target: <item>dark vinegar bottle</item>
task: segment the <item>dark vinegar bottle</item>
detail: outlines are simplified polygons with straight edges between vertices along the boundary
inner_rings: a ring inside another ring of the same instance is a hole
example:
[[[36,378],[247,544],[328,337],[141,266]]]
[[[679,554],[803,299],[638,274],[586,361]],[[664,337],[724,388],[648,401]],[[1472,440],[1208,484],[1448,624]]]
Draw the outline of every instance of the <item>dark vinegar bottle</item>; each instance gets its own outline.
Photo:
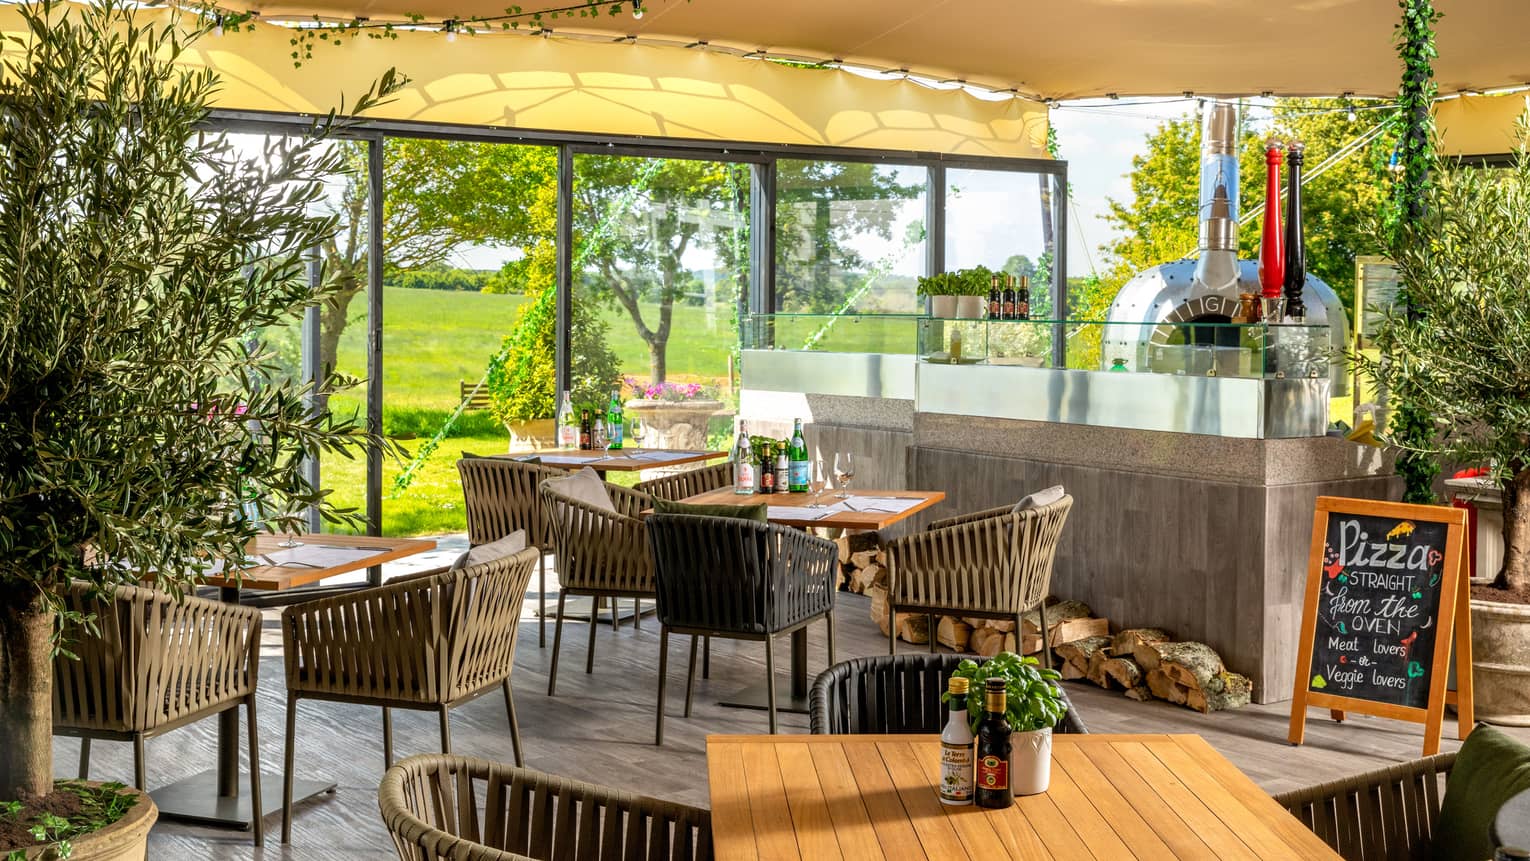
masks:
[[[1001,313],[1001,319],[1011,320],[1015,318],[1017,295],[1015,288],[1014,276],[1008,276],[1006,287],[1002,294]]]
[[[593,426],[590,411],[587,409],[582,409],[579,428],[579,448],[582,450],[588,450],[592,449],[592,434]]]
[[[1000,285],[1000,276],[996,274],[991,277],[991,283],[988,301],[988,311],[987,315],[989,319],[1000,319],[1002,315],[1002,289]]]
[[[980,807],[997,809],[1010,807],[1014,802],[1009,779],[1009,766],[1012,746],[1011,741],[1012,729],[1006,718],[1006,681],[1001,678],[986,679],[984,715],[977,728],[976,754],[975,804]]]

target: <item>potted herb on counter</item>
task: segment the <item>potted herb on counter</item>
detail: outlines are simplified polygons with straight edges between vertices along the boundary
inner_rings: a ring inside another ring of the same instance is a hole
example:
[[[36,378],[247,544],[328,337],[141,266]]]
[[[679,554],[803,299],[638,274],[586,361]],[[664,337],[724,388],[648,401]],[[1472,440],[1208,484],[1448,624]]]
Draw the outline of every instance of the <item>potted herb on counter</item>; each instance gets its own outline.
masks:
[[[917,290],[920,295],[930,297],[930,316],[937,318],[980,319],[984,316],[992,271],[982,265],[971,268],[941,273],[932,276],[918,278]]]
[[[1009,771],[1010,784],[1015,795],[1031,795],[1045,792],[1049,786],[1051,767],[1052,731],[1065,715],[1067,707],[1057,687],[1060,676],[1055,670],[1041,668],[1036,658],[1019,656],[1009,652],[1002,652],[983,663],[971,660],[962,661],[952,675],[969,679],[967,703],[970,724],[975,732],[983,713],[983,697],[986,683],[989,678],[1003,678],[1006,685],[1006,718],[1011,726],[1013,747]],[[942,694],[943,701],[950,702],[951,694]]]
[[[932,276],[920,277],[917,282],[917,294],[929,298],[929,313],[930,317],[948,319],[956,317],[957,298],[961,288],[961,283],[955,273],[940,273]]]

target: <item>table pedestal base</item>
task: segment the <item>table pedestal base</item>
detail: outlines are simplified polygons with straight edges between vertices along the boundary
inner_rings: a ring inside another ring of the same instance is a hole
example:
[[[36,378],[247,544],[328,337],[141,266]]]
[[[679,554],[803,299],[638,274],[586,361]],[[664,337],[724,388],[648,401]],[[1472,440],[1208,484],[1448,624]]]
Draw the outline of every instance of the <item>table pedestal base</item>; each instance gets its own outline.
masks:
[[[248,774],[239,774],[239,794],[230,796],[218,795],[216,770],[208,770],[191,777],[153,790],[149,793],[163,818],[203,825],[238,828],[247,831],[251,826],[251,800],[248,794]],[[281,774],[261,773],[262,817],[281,811],[283,790]],[[336,782],[294,779],[293,786],[294,804],[320,794],[335,792]]]

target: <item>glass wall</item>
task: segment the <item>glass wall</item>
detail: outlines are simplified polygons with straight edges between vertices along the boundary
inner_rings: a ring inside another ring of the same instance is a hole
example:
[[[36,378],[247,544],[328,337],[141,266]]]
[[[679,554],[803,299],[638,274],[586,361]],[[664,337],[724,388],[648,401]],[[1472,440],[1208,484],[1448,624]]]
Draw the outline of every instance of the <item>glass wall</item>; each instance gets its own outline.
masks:
[[[738,345],[741,303],[746,300],[749,281],[749,210],[752,175],[748,164],[687,159],[581,154],[574,157],[573,198],[573,250],[570,339],[572,389],[575,401],[603,411],[612,389],[621,388],[624,399],[654,397],[670,400],[731,400],[733,383],[730,373]],[[678,448],[682,440],[644,440]]]
[[[775,228],[776,232],[775,289],[777,312],[824,314],[863,313],[918,313],[923,307],[916,293],[916,279],[926,274],[928,168],[921,166],[792,159],[777,160]]]

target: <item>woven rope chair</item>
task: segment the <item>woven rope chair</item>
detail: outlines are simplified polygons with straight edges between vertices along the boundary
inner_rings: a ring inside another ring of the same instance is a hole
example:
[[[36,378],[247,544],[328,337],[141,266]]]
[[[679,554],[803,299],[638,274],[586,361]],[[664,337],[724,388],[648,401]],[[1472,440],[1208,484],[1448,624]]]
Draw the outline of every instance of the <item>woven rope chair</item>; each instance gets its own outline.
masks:
[[[616,598],[655,599],[654,580],[641,513],[652,504],[649,495],[606,482],[604,486],[617,511],[608,511],[576,499],[562,492],[554,481],[542,484],[540,492],[551,527],[560,583],[551,668],[549,673],[548,696],[555,695],[566,600],[569,595],[591,596],[598,603],[601,598],[611,598],[613,629],[617,620],[615,604]],[[597,621],[592,607],[585,673],[593,672]],[[635,615],[634,626],[640,626],[641,613]]]
[[[655,498],[677,501],[693,496],[731,486],[733,482],[731,461],[682,471],[640,482],[633,487],[636,491],[646,493]]]
[[[648,536],[653,555],[661,633],[656,744],[662,744],[669,633],[692,634],[686,692],[685,717],[690,717],[698,635],[764,641],[770,733],[777,732],[773,636],[792,632],[822,618],[827,626],[829,663],[834,661],[833,611],[838,570],[838,548],[833,542],[787,527],[734,518],[667,514],[655,514],[648,519]]]
[[[515,761],[524,761],[510,682],[523,597],[541,551],[530,547],[512,555],[444,574],[409,578],[379,587],[287,607],[282,616],[288,695],[284,767],[283,842],[290,841],[296,710],[300,698],[382,706],[385,766],[393,765],[391,708],[437,711],[443,752],[451,752],[449,710],[499,687],[503,690]]]
[[[1430,857],[1430,846],[1437,826],[1447,778],[1455,763],[1456,753],[1444,753],[1405,762],[1362,774],[1276,795],[1275,800],[1297,817],[1322,840],[1349,861],[1387,861]]]
[[[1043,601],[1048,595],[1058,541],[1073,501],[1071,495],[1035,509],[1016,512],[1005,506],[934,522],[927,530],[896,539],[887,545],[889,584],[888,607],[890,623],[898,612],[925,612],[934,632],[936,615],[1003,619],[1015,623],[1018,638],[1022,613],[1034,607],[1040,608],[1043,663],[1052,666]],[[897,624],[889,624],[889,654],[896,654]],[[929,651],[935,652],[937,638],[930,636]]]
[[[932,734],[942,732],[950,708],[941,701],[950,677],[962,661],[969,659],[982,663],[987,659],[968,654],[914,654],[860,658],[833,665],[814,680],[810,695],[810,725],[812,734]],[[1087,727],[1067,696],[1064,686],[1058,686],[1059,695],[1069,708],[1054,732],[1073,734],[1087,733]]]
[[[645,859],[649,861],[709,861],[712,857],[711,812],[521,768],[460,756],[414,756],[389,769],[378,791],[379,809],[402,861],[605,861],[609,859]]]
[[[472,547],[499,540],[517,530],[525,530],[528,544],[543,548],[552,546],[551,536],[537,489],[544,479],[560,477],[565,472],[551,467],[504,458],[478,456],[465,452],[457,464],[463,489],[469,542]],[[538,646],[546,646],[546,556],[538,560]]]
[[[179,599],[166,593],[132,586],[116,586],[105,601],[89,584],[74,583],[64,597],[68,610],[95,617],[99,635],[80,629],[67,630],[68,647],[79,660],[61,654],[54,659],[53,722],[54,734],[82,738],[79,778],[88,778],[91,739],[133,742],[134,778],[136,787],[145,791],[145,739],[244,705],[247,710],[252,810],[261,811],[256,696],[261,620],[259,609],[188,596]],[[264,845],[261,816],[256,812],[251,821],[256,846]]]

